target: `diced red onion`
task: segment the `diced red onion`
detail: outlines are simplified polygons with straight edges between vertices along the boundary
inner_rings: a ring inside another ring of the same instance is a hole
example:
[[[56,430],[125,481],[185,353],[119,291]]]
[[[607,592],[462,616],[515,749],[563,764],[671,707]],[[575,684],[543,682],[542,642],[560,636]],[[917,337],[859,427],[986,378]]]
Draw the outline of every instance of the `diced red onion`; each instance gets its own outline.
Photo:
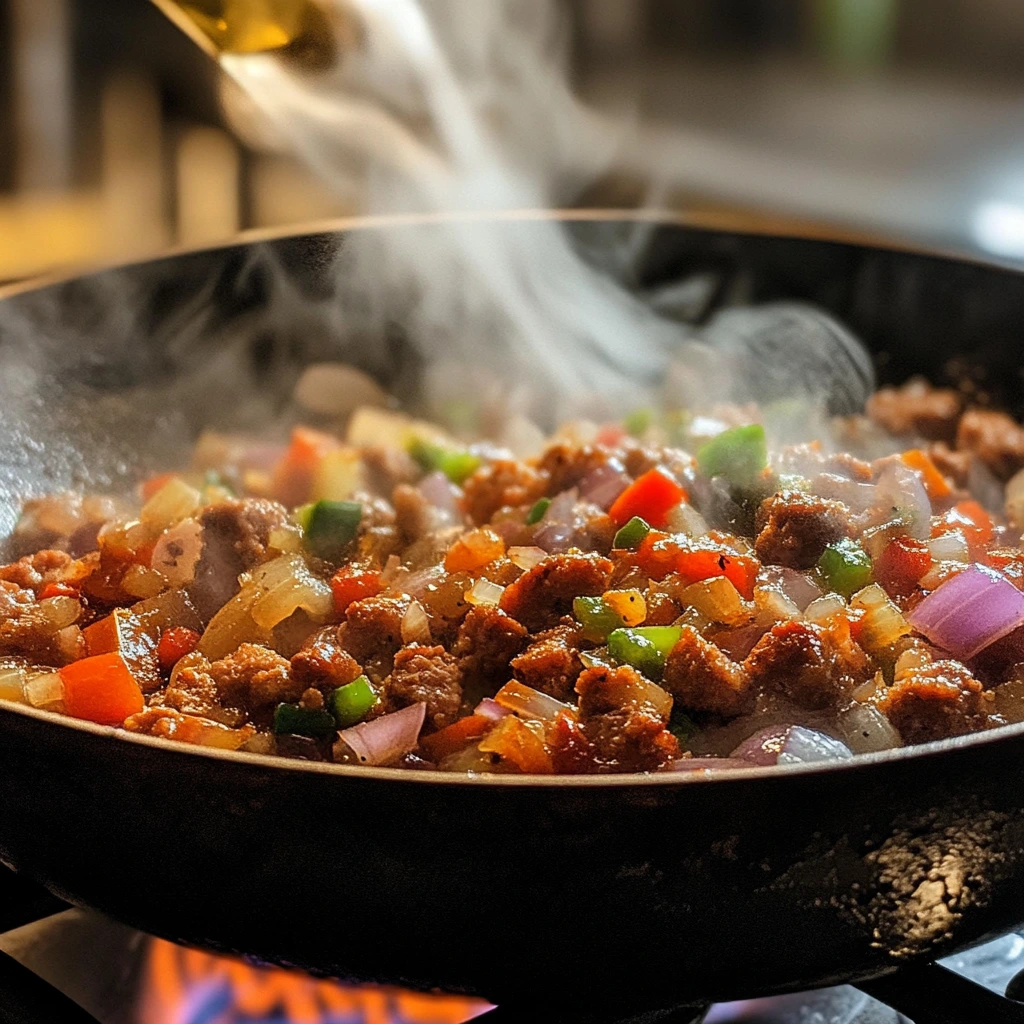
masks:
[[[579,495],[581,499],[592,503],[606,511],[619,496],[631,484],[631,479],[617,460],[609,460],[606,464],[597,468],[589,473],[580,484]]]
[[[846,608],[846,602],[840,595],[832,593],[812,601],[804,611],[805,616],[808,621],[823,624]]]
[[[730,756],[741,759],[760,766],[790,764],[849,759],[853,754],[845,744],[823,733],[800,726],[779,725],[760,730],[737,747]]]
[[[495,701],[502,707],[524,718],[545,721],[554,721],[561,712],[574,713],[572,706],[559,701],[553,697],[514,680],[505,685],[496,695]]]
[[[493,721],[498,721],[512,712],[503,707],[491,698],[484,698],[476,707],[474,710],[475,715],[489,719]]]
[[[403,755],[416,747],[426,714],[426,704],[418,703],[401,710],[341,731],[339,736],[355,753],[361,764],[377,766],[387,765],[396,761]]]
[[[934,561],[938,562],[947,561],[954,561],[969,562],[969,547],[964,534],[961,530],[951,530],[950,532],[942,534],[927,541],[927,546]]]
[[[418,600],[412,600],[401,622],[401,636],[403,644],[419,643],[429,645],[432,639],[429,620],[425,610]]]
[[[499,522],[492,522],[489,526],[507,545],[511,545],[518,541],[522,541],[525,531],[529,529],[521,522],[511,519],[507,519]]]
[[[446,521],[443,525],[451,525],[461,521],[461,515],[458,503],[459,492],[443,473],[439,471],[427,475],[418,485],[418,489],[421,495],[436,509],[443,514]]]
[[[534,539],[537,545],[547,553],[558,553],[567,550],[570,546],[575,530],[571,524],[563,523],[549,523],[541,526],[534,535]]]
[[[822,596],[821,589],[808,574],[787,567],[767,565],[763,567],[759,575],[758,583],[781,591],[803,612],[809,604]]]
[[[988,567],[974,565],[948,579],[915,607],[908,617],[911,625],[933,643],[961,660],[968,660],[1024,623],[1024,595],[1004,576]]]
[[[849,709],[837,716],[836,727],[847,746],[855,753],[869,753],[899,747],[903,744],[898,732],[882,712],[871,703],[855,703]]]
[[[907,534],[920,541],[930,539],[932,506],[919,474],[913,471],[900,461],[894,460],[886,464],[879,477],[876,487],[878,494],[878,501],[884,505],[890,505],[908,516]]]
[[[577,489],[572,488],[561,493],[554,498],[548,508],[541,522],[542,525],[559,524],[572,524],[574,509],[579,497]]]
[[[482,607],[497,607],[500,603],[505,588],[481,576],[466,593],[464,598],[472,605]]]
[[[671,762],[665,770],[678,773],[688,772],[717,771],[733,769],[748,769],[756,766],[751,761],[730,757],[704,757],[700,758],[684,758]]]
[[[814,494],[824,498],[844,502],[853,512],[863,512],[873,507],[878,501],[878,491],[874,485],[850,480],[834,473],[819,473],[811,480],[811,489]]]
[[[548,553],[544,549],[537,546],[515,546],[508,549],[508,557],[516,566],[525,571],[531,569],[546,557]]]
[[[666,527],[669,532],[684,534],[692,539],[700,539],[708,533],[709,528],[706,520],[693,506],[685,502],[681,502],[668,512],[666,520]]]

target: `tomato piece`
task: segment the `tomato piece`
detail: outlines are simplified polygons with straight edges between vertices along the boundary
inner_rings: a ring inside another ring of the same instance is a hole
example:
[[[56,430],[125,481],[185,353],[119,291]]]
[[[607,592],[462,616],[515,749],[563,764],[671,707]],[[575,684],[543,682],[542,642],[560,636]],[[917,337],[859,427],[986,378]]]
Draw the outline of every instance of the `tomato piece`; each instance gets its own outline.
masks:
[[[43,586],[39,593],[39,600],[44,600],[60,596],[79,598],[79,592],[77,588],[70,583],[57,581],[59,582],[49,582]]]
[[[941,517],[933,517],[932,536],[937,537],[957,529],[963,531],[973,556],[977,558],[984,553],[986,545],[990,543],[994,535],[994,526],[992,518],[980,503],[972,498],[958,503]]]
[[[333,436],[304,427],[296,427],[292,433],[290,444],[282,459],[275,468],[273,476],[273,491],[276,498],[284,504],[291,506],[299,505],[308,500],[316,471],[322,459],[330,452],[340,447],[340,442]]]
[[[142,711],[144,706],[142,690],[121,656],[116,652],[83,659],[61,668],[59,672],[63,684],[65,709],[70,716],[106,725],[121,725],[125,719]]]
[[[353,602],[378,595],[383,588],[380,572],[366,569],[355,565],[346,565],[336,572],[330,581],[336,612],[343,617]]]
[[[618,497],[611,507],[609,514],[616,527],[620,527],[635,517],[641,518],[654,527],[661,527],[665,525],[669,511],[680,503],[688,500],[688,493],[677,481],[659,466],[639,477]]]
[[[932,564],[932,556],[926,544],[913,538],[900,536],[888,544],[874,563],[875,578],[891,597],[907,597],[913,592],[922,576],[929,570]]]
[[[941,472],[928,454],[920,449],[911,449],[902,454],[901,459],[909,468],[921,474],[922,480],[928,495],[933,501],[949,497],[952,493],[952,488],[949,482]]]
[[[157,648],[157,656],[160,667],[165,671],[169,671],[183,657],[195,650],[199,643],[201,638],[200,634],[194,630],[184,627],[172,627],[162,632]]]
[[[421,738],[420,746],[432,761],[438,763],[446,757],[463,749],[471,742],[484,736],[494,723],[491,719],[477,715],[472,715],[457,721],[451,725],[437,732]]]

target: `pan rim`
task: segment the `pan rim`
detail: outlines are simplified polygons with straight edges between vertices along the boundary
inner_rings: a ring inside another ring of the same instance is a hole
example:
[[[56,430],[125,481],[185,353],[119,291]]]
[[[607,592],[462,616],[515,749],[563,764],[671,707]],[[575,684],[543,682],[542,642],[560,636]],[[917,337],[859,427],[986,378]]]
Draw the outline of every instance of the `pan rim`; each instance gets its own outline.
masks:
[[[1024,736],[1024,722],[1014,723],[977,733],[854,756],[854,759],[699,772],[626,773],[602,775],[496,775],[448,772],[314,762],[273,755],[218,749],[135,733],[0,699],[0,719],[8,713],[115,742],[126,742],[172,754],[224,761],[241,766],[341,777],[352,780],[402,782],[416,785],[527,789],[585,789],[658,788],[699,785],[718,785],[801,776],[822,776],[840,772],[865,772],[906,760],[925,761],[971,749],[1010,742]]]

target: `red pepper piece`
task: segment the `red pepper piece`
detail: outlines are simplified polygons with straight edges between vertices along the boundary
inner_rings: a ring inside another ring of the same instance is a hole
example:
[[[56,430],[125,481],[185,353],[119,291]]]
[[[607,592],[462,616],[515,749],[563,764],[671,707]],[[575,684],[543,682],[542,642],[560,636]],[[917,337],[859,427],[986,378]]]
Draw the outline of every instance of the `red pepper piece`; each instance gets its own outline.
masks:
[[[659,466],[638,477],[616,500],[608,513],[617,527],[621,527],[632,518],[639,517],[655,528],[664,527],[669,511],[678,504],[688,500],[688,492]]]
[[[199,633],[186,627],[172,627],[162,632],[157,648],[157,657],[161,669],[169,672],[180,659],[195,650],[199,643],[201,638]]]
[[[343,617],[349,606],[356,601],[375,596],[383,589],[380,572],[353,565],[347,565],[338,570],[330,581],[336,612]]]
[[[922,576],[929,570],[932,564],[932,557],[926,543],[908,537],[897,537],[887,545],[875,562],[873,567],[876,579],[891,597],[907,597],[913,592]]]
[[[71,584],[66,582],[59,581],[55,582],[47,582],[39,592],[39,600],[44,600],[60,596],[79,598],[79,592],[77,588]]]
[[[140,686],[119,654],[109,653],[76,661],[58,670],[63,684],[65,709],[70,716],[106,725],[121,725],[126,718],[143,710],[144,700]]]

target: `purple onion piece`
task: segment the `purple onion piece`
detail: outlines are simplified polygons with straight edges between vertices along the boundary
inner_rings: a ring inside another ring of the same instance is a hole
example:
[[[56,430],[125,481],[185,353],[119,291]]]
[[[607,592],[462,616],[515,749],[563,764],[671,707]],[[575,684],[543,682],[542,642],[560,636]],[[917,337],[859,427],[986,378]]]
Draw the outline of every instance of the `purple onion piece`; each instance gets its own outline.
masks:
[[[572,488],[557,495],[552,501],[541,521],[541,525],[558,524],[567,524],[572,522],[574,509],[579,497],[577,488]]]
[[[473,711],[475,715],[487,718],[493,721],[497,721],[511,713],[510,711],[500,705],[491,698],[483,698]]]
[[[811,485],[812,492],[823,498],[844,502],[854,513],[864,512],[876,505],[880,499],[875,485],[851,480],[837,474],[829,473],[820,473],[813,478]]]
[[[340,732],[339,737],[347,743],[362,764],[377,766],[391,764],[416,747],[426,714],[426,704],[418,703],[409,707]]]
[[[573,525],[566,523],[550,523],[540,527],[534,535],[534,543],[549,553],[557,553],[567,551],[575,532]]]
[[[769,587],[782,591],[803,612],[812,601],[822,597],[821,589],[808,574],[787,567],[767,565],[763,567],[759,576],[759,583],[763,580]]]
[[[823,733],[800,726],[777,725],[760,730],[737,747],[729,757],[743,759],[753,765],[764,766],[779,764],[793,764],[848,759],[853,756],[849,748],[841,742]]]
[[[438,471],[427,475],[418,485],[418,489],[421,495],[445,517],[449,525],[459,522],[461,517],[458,501],[460,493],[450,482],[444,474]]]
[[[611,460],[587,475],[580,484],[579,491],[580,499],[591,503],[606,511],[626,488],[631,484],[631,479],[616,460]]]

